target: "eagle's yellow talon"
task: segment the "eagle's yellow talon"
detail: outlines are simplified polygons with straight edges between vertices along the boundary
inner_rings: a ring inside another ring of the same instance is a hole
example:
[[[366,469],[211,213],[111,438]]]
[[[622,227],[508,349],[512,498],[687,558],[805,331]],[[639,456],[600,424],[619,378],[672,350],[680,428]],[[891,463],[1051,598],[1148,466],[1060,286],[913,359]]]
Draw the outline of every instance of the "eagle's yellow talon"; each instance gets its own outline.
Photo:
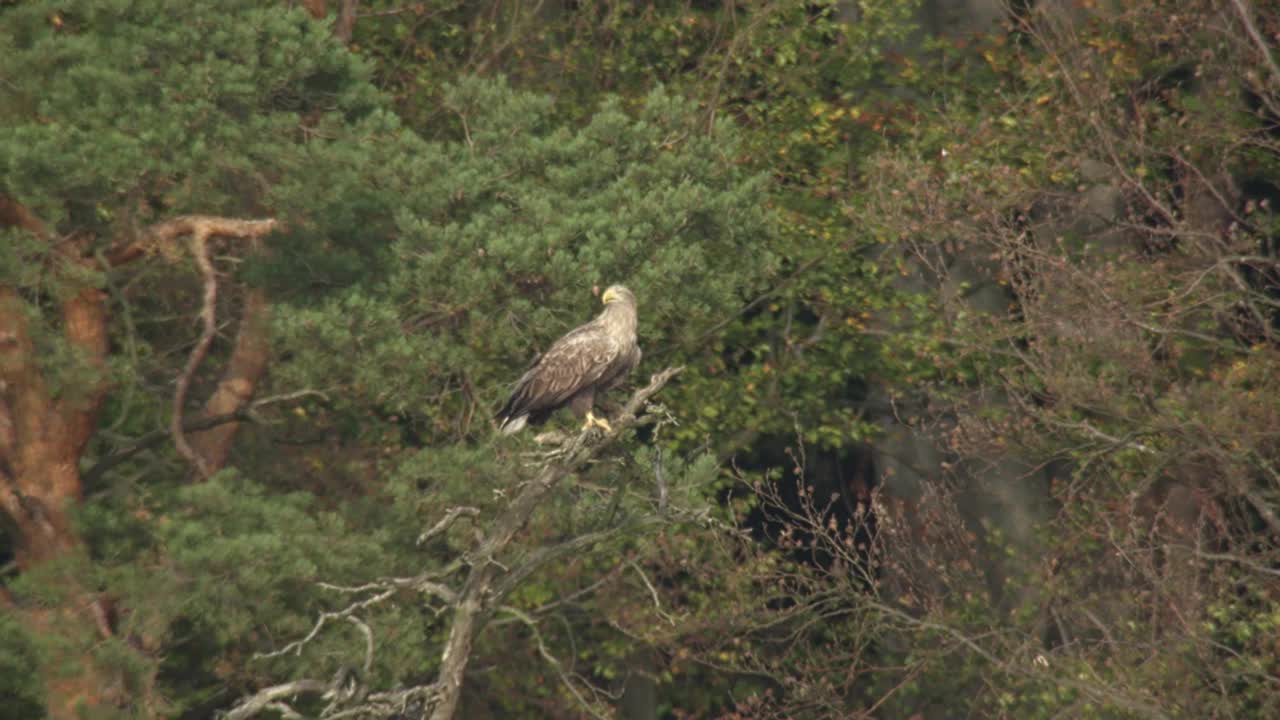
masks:
[[[602,428],[607,433],[613,434],[613,429],[606,419],[596,417],[593,413],[589,411],[586,416],[586,421],[583,428],[585,430],[595,426]]]

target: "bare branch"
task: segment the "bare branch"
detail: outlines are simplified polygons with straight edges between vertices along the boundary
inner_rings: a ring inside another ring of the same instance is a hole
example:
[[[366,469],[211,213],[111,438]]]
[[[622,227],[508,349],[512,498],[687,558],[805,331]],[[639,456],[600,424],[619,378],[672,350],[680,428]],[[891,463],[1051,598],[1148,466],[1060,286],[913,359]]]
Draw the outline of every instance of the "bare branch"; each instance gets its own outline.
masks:
[[[200,316],[203,326],[201,335],[190,355],[187,364],[178,379],[173,399],[171,430],[178,453],[194,465],[201,479],[207,479],[210,473],[204,459],[189,445],[182,426],[183,410],[187,393],[195,372],[206,357],[216,331],[215,315],[217,291],[216,274],[208,253],[208,233],[206,229],[199,229],[192,239],[192,251],[204,281],[203,300]]]
[[[1134,450],[1146,454],[1154,454],[1155,450],[1144,444],[1131,441],[1125,438],[1117,438],[1097,429],[1086,422],[1071,423],[1065,422],[1055,422],[1054,424],[1062,427],[1082,430],[1093,437],[1107,442],[1116,447],[1121,447]],[[1130,437],[1134,436],[1131,432]]]
[[[445,532],[460,516],[466,516],[472,518],[477,517],[481,511],[477,508],[468,506],[459,506],[450,509],[442,519],[429,529],[421,534],[417,540],[417,545],[421,546],[427,543],[434,537]]]
[[[585,697],[564,667],[563,663],[549,650],[539,629],[537,620],[517,608],[507,606],[503,606],[498,609],[515,617],[525,625],[533,635],[542,658],[548,662],[556,672],[562,683],[570,692],[578,702],[581,707],[593,717],[603,720],[607,720],[608,716]]]
[[[112,265],[120,265],[142,256],[153,254],[173,245],[179,238],[204,233],[206,237],[228,237],[249,240],[260,239],[279,227],[278,221],[274,219],[249,220],[201,215],[187,215],[178,217],[150,226],[137,237],[121,240],[105,255]]]
[[[265,709],[273,711],[278,713],[287,720],[303,720],[304,716],[285,703],[281,702],[274,702],[267,705]]]
[[[646,525],[655,524],[661,521],[656,518],[645,518],[640,522],[578,536],[554,546],[539,548],[517,565],[513,567],[493,586],[493,602],[499,602],[504,598],[536,570],[555,560],[578,553],[604,540]]]
[[[456,711],[474,638],[493,604],[492,592],[498,575],[497,555],[508,547],[514,537],[527,523],[543,499],[562,480],[577,471],[615,441],[627,429],[643,421],[638,415],[649,399],[663,388],[670,379],[684,369],[676,366],[654,375],[647,386],[635,392],[613,422],[615,432],[604,435],[588,430],[571,439],[556,459],[545,466],[536,478],[526,483],[504,512],[495,519],[489,534],[469,556],[471,570],[459,594],[437,681],[441,696],[431,715],[432,720],[451,720]]]
[[[420,717],[422,710],[430,703],[437,692],[437,687],[433,684],[415,686],[410,688],[371,694],[361,704],[338,711],[326,711],[321,715],[326,720],[337,720],[354,717]]]
[[[249,404],[266,373],[270,357],[270,306],[265,291],[259,288],[249,288],[244,296],[237,333],[232,350],[221,376],[205,403],[203,415],[218,415],[233,412]],[[189,438],[193,449],[204,461],[209,472],[216,472],[226,465],[239,425],[233,422]]]
[[[390,587],[371,597],[358,601],[339,611],[322,613],[309,633],[304,637],[290,643],[278,650],[267,653],[258,653],[254,655],[254,659],[266,659],[281,656],[291,652],[300,653],[306,644],[315,638],[330,620],[351,619],[356,612],[380,603],[393,595],[398,588]]]
[[[129,446],[100,460],[84,474],[83,480],[86,487],[91,486],[108,471],[149,448],[159,445],[170,438],[173,433],[170,429],[147,434]],[[194,432],[218,426],[226,423],[252,421],[253,417],[249,411],[243,410],[215,417],[207,417],[184,422],[183,427],[184,432]]]
[[[674,627],[676,623],[673,617],[662,609],[658,592],[651,582],[641,567],[632,559],[628,564],[639,576],[650,593],[657,613],[665,620]]]
[[[1035,677],[1071,688],[1090,696],[1113,703],[1130,711],[1149,717],[1167,720],[1169,716],[1158,707],[1150,704],[1143,699],[1134,698],[1102,685],[1059,675],[1040,677],[1040,673],[1048,663],[1023,664],[1016,659],[1001,659],[984,648],[972,637],[949,625],[915,617],[899,609],[880,602],[871,602],[870,606],[880,613],[895,618],[909,626],[946,635],[988,662],[1006,672],[1029,677]]]
[[[1207,552],[1188,546],[1169,545],[1169,547],[1191,552],[1196,556],[1204,560],[1224,561],[1239,564],[1255,572],[1273,576],[1280,577],[1280,570],[1268,567],[1244,557],[1232,554]]]
[[[150,242],[157,244],[184,235],[191,235],[191,251],[203,278],[204,285],[202,306],[200,316],[203,327],[201,335],[190,355],[187,364],[178,379],[172,403],[172,416],[170,429],[178,452],[194,466],[202,480],[211,474],[205,458],[195,451],[188,442],[183,427],[184,406],[189,388],[195,373],[207,355],[216,331],[217,278],[209,253],[208,241],[215,236],[230,236],[256,240],[275,228],[276,220],[250,221],[199,216],[185,216],[154,226],[146,234]]]
[[[271,396],[257,400],[251,403],[251,408],[256,409],[268,405],[296,400],[308,397],[316,397],[326,402],[330,402],[329,396],[325,393],[321,391],[309,388]]]
[[[303,679],[266,688],[243,700],[223,716],[224,720],[245,720],[252,717],[265,710],[276,710],[275,703],[284,698],[290,698],[305,694],[318,694],[329,690],[329,684],[315,680]]]
[[[353,624],[357,626],[364,636],[366,641],[366,652],[362,677],[367,677],[372,667],[375,645],[373,634],[368,625],[355,615],[349,615],[345,618]]]
[[[1272,56],[1268,45],[1252,18],[1250,10],[1244,0],[1231,0],[1233,6],[1251,40],[1253,41],[1271,73],[1274,87],[1280,88],[1280,68]]]
[[[556,484],[593,461],[629,427],[663,421],[661,415],[642,414],[649,399],[683,368],[672,368],[653,376],[648,386],[636,391],[613,420],[615,431],[606,435],[589,429],[566,441],[564,449],[544,464],[535,479],[525,482],[507,507],[494,519],[489,532],[473,551],[441,568],[410,577],[386,578],[361,585],[345,586],[320,582],[320,587],[361,597],[340,610],[321,612],[308,634],[274,651],[255,655],[259,660],[300,652],[334,620],[347,620],[364,636],[364,675],[372,670],[376,642],[371,628],[359,615],[406,589],[435,597],[443,603],[441,610],[452,609],[454,615],[437,680],[429,685],[363,696],[341,677],[325,685],[313,680],[272,686],[240,702],[226,717],[247,718],[265,709],[291,713],[289,706],[273,704],[300,692],[324,693],[330,704],[319,716],[330,719],[420,713],[430,708],[433,718],[451,718],[456,710],[474,637],[508,593],[545,563],[590,546],[629,529],[662,521],[658,518],[645,518],[641,521],[578,537],[562,544],[535,550],[508,571],[498,559]],[[569,689],[588,711],[600,716],[599,706],[580,691],[581,678],[575,679],[550,652],[537,630],[537,619],[525,612],[512,609],[534,631],[541,655],[553,665]],[[478,517],[480,509],[461,505],[450,509],[441,520],[421,535],[420,543],[442,534],[461,517]],[[438,581],[466,565],[471,569],[460,591]],[[644,580],[657,601],[656,587]]]

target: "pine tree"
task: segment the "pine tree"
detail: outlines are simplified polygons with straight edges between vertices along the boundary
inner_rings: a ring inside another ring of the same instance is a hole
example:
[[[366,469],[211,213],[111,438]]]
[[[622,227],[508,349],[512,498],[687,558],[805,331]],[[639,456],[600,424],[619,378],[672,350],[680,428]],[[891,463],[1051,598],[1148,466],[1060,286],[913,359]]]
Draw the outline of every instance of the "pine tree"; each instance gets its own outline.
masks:
[[[477,509],[471,525],[482,533],[526,475],[515,447],[493,445],[485,417],[531,354],[594,312],[591,286],[625,280],[641,298],[642,336],[653,369],[698,354],[697,333],[731,313],[771,270],[763,178],[743,170],[740,140],[729,124],[707,129],[697,107],[658,90],[637,106],[607,99],[582,126],[565,125],[544,96],[514,91],[501,81],[463,80],[445,94],[448,129],[431,143],[401,125],[368,79],[370,69],[300,10],[251,2],[198,5],[32,2],[2,10],[0,72],[5,78],[0,147],[0,481],[17,571],[4,596],[23,625],[5,625],[7,667],[37,658],[37,672],[11,682],[28,704],[6,705],[23,714],[43,697],[49,717],[208,714],[287,676],[325,677],[355,667],[364,692],[386,692],[435,672],[447,627],[424,596],[398,592],[359,623],[312,638],[301,661],[281,653],[344,595],[328,586],[356,586],[455,567],[470,545],[460,525],[419,548],[424,521],[458,507]],[[513,642],[557,658],[568,640],[552,617],[599,638],[601,664],[625,655],[607,621],[589,614],[594,595],[566,605],[559,599],[652,550],[645,543],[664,527],[698,528],[707,515],[708,461],[667,459],[660,500],[651,490],[654,455],[629,434],[608,465],[574,472],[584,487],[559,484],[520,526],[501,563],[555,549],[556,564],[505,581],[510,625],[477,637],[477,654],[500,658]],[[509,703],[529,703],[543,675],[520,672],[500,681],[523,689]],[[649,602],[643,574],[613,581]],[[363,661],[365,628],[377,639],[377,653]],[[568,698],[579,688],[545,664]],[[323,440],[297,446],[298,431]]]
[[[70,717],[80,708],[97,716],[123,701],[155,713],[163,704],[152,683],[165,632],[157,626],[142,627],[127,589],[101,583],[102,544],[79,515],[118,520],[145,509],[125,503],[105,512],[102,495],[149,449],[168,433],[185,464],[166,451],[152,468],[128,482],[180,483],[187,472],[206,478],[225,464],[236,421],[244,420],[267,366],[269,304],[264,292],[223,277],[231,267],[223,256],[244,259],[285,244],[320,249],[346,228],[319,220],[345,191],[340,181],[318,184],[324,166],[371,163],[360,139],[399,131],[394,119],[378,110],[382,98],[365,80],[367,69],[300,12],[248,2],[188,7],[159,2],[113,3],[27,3],[4,9],[0,32],[0,71],[6,78],[0,115],[0,221],[6,229],[0,248],[0,481],[11,546],[21,578],[10,586],[9,600],[32,634],[52,717]],[[219,322],[238,313],[233,347],[214,342]],[[221,375],[204,363],[212,348]],[[197,316],[202,320],[198,337],[188,331]]]

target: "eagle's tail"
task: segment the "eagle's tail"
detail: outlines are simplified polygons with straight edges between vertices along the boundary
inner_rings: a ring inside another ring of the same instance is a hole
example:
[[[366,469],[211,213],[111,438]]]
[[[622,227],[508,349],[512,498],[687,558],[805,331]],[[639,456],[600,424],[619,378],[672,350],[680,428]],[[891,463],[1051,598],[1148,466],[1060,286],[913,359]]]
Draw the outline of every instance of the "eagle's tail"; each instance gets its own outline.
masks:
[[[499,430],[502,434],[507,435],[515,434],[521,430],[526,426],[528,418],[528,414],[524,414],[517,417],[509,417],[503,420],[499,426]]]
[[[528,388],[529,382],[528,373],[516,383],[509,396],[495,415],[500,433],[507,435],[517,433],[526,426],[529,418]]]

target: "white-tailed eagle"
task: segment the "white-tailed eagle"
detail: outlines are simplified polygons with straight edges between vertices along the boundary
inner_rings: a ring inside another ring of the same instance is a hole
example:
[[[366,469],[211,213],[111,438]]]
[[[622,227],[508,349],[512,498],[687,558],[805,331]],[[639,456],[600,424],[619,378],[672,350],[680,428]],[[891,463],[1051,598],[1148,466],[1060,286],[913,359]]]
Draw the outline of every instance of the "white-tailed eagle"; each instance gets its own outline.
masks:
[[[502,433],[513,434],[529,424],[544,423],[554,411],[567,405],[581,418],[587,419],[584,427],[597,425],[612,433],[609,423],[593,413],[595,399],[620,383],[639,363],[641,356],[636,337],[637,313],[635,296],[627,287],[613,284],[602,295],[604,309],[596,318],[563,336],[541,355],[515,384],[510,396],[495,416]]]

